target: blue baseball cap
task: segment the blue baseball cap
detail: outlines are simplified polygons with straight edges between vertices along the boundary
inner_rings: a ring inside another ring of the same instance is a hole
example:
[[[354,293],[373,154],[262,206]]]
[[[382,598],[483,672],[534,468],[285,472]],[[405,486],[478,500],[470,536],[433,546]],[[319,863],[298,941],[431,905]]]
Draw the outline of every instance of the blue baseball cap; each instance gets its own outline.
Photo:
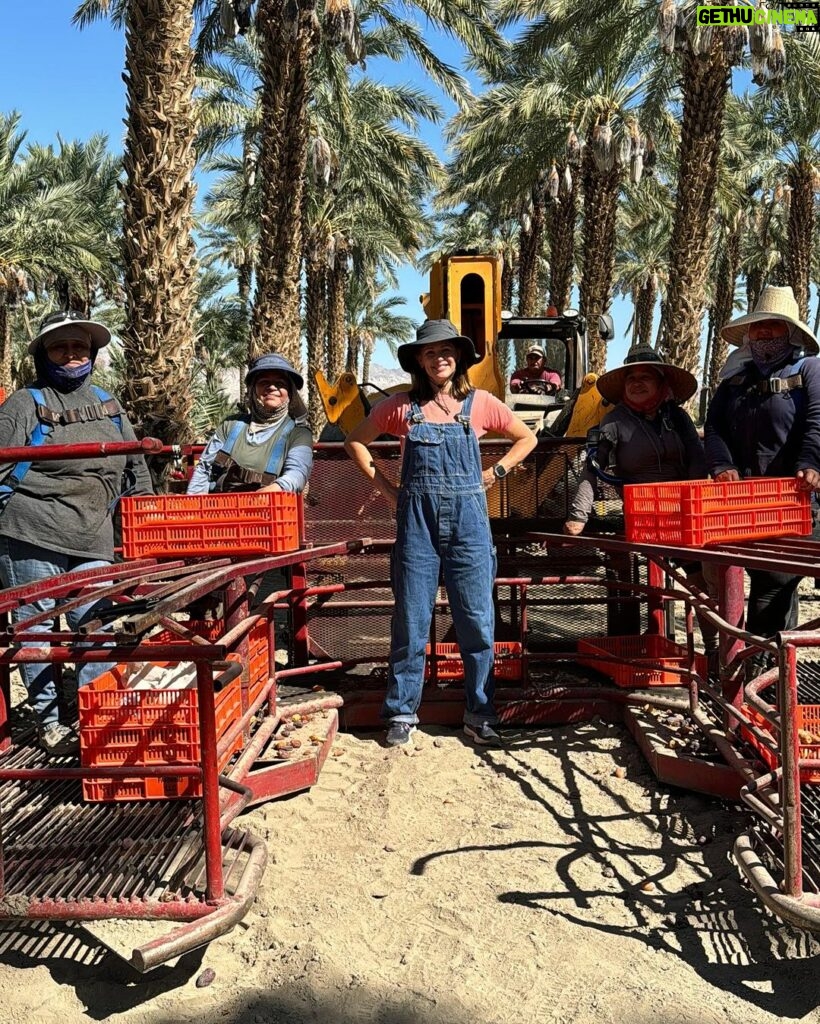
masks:
[[[257,357],[250,362],[245,379],[246,386],[248,386],[253,376],[264,371],[278,371],[286,374],[293,382],[297,390],[302,390],[304,383],[303,377],[297,372],[286,358],[277,353],[268,353]]]

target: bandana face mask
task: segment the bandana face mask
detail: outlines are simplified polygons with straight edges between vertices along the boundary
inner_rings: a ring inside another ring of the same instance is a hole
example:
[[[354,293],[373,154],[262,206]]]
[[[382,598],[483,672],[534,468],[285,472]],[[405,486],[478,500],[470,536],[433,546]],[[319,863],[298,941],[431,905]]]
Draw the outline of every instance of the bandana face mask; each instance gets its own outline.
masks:
[[[793,347],[788,335],[780,337],[750,341],[749,346],[753,360],[760,370],[776,366],[789,355]]]

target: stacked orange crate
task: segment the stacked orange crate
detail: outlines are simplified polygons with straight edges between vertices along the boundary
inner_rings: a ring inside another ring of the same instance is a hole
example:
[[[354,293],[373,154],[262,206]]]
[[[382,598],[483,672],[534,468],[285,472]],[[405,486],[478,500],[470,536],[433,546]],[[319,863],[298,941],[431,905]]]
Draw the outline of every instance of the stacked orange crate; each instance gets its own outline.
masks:
[[[578,641],[578,663],[594,669],[610,677],[617,686],[624,688],[645,688],[686,685],[687,677],[674,669],[685,669],[688,664],[687,648],[661,635],[648,634],[643,636],[601,637]],[[707,672],[707,661],[704,655],[696,655],[694,667],[699,676],[705,679]],[[607,660],[607,655],[623,659],[626,663]],[[657,663],[661,668],[651,668],[645,663]]]
[[[493,673],[496,679],[521,680],[523,672],[522,647],[521,642],[495,642],[494,647],[495,657]],[[464,667],[458,644],[452,643],[437,643],[435,652],[437,677],[442,680],[459,680],[464,678]],[[428,660],[425,667],[426,678],[430,678],[431,670],[429,662],[431,655],[431,648],[428,643],[426,650]]]
[[[799,755],[801,759],[820,760],[820,705],[808,704],[796,706],[796,725],[799,741]],[[746,726],[741,726],[741,735],[757,753],[770,770],[775,770],[780,765],[780,757],[761,741]],[[749,706],[744,706],[744,711],[753,724],[775,737],[773,725],[755,709]],[[800,767],[800,783],[820,783],[820,769],[814,768]]]
[[[290,552],[299,548],[299,496],[284,492],[241,492],[229,494],[144,496],[125,498],[121,501],[123,552],[125,558],[226,555],[241,556]]]
[[[698,548],[716,544],[773,537],[810,535],[812,528],[810,492],[799,488],[797,479],[791,478],[759,478],[728,482],[702,480],[667,483],[625,485],[624,490],[624,512],[627,539],[636,542],[671,544]]]
[[[78,690],[81,754],[81,766],[86,767],[150,767],[174,765],[199,765],[202,759],[199,726],[198,693],[196,688],[132,689],[125,685],[126,666],[120,665]],[[189,777],[144,776],[135,770],[134,776],[126,778],[92,778],[83,780],[83,797],[89,801],[111,801],[197,797],[201,795],[201,782]],[[218,740],[241,715],[241,681],[237,678],[214,695],[216,734]],[[220,771],[243,745],[241,734],[217,764]],[[170,668],[170,663],[156,663],[159,668]],[[239,661],[238,655],[229,655],[229,659]]]

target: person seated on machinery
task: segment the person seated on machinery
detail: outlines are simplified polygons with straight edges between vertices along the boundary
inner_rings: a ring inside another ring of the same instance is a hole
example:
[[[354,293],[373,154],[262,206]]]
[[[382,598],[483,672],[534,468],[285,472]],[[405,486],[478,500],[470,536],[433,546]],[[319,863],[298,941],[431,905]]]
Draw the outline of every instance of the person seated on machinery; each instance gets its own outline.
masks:
[[[560,374],[546,365],[546,353],[540,346],[531,345],[526,354],[526,365],[513,373],[510,379],[510,391],[514,393],[543,394],[553,394],[562,388],[562,380]]]

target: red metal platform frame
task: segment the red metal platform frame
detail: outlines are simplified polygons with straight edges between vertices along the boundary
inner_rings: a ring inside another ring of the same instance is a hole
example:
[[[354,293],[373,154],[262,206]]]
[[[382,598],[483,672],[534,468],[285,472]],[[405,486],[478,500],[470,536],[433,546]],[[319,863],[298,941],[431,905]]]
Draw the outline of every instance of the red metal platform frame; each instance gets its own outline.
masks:
[[[295,710],[278,701],[278,683],[324,679],[315,673],[335,674],[350,664],[317,647],[311,628],[333,597],[353,588],[341,583],[309,586],[308,569],[313,561],[340,556],[353,559],[389,548],[390,535],[373,530],[380,541],[359,537],[238,563],[218,558],[194,566],[148,560],[64,577],[33,586],[0,592],[0,616],[44,591],[63,600],[86,603],[91,585],[107,583],[105,594],[123,607],[113,650],[102,620],[87,625],[81,634],[53,633],[50,648],[21,648],[20,643],[41,641],[43,635],[6,625],[6,645],[0,649],[0,749],[10,751],[8,668],[21,661],[90,662],[164,660],[196,665],[203,753],[202,766],[154,769],[157,774],[194,776],[202,780],[201,814],[191,811],[189,825],[202,833],[205,879],[201,895],[167,901],[155,896],[129,900],[102,895],[76,900],[27,898],[25,893],[0,890],[0,916],[83,920],[112,917],[146,917],[179,921],[177,931],[134,952],[134,965],[146,970],[229,929],[244,913],[264,869],[265,848],[257,839],[228,826],[247,805],[311,785],[332,740],[340,696],[332,693],[303,697],[300,707],[328,713],[328,736],[317,757],[300,762],[259,765],[257,761],[278,728]],[[624,542],[611,536],[568,536],[532,531],[538,517],[526,515],[495,521],[500,541],[512,546],[528,544],[647,560],[648,581],[595,579],[595,585],[607,587],[614,601],[643,602],[650,631],[663,633],[668,602],[686,601],[688,663],[680,671],[683,690],[672,693],[620,690],[604,685],[554,685],[535,678],[539,667],[572,659],[572,651],[531,651],[527,613],[529,587],[590,583],[585,575],[508,575],[498,580],[515,602],[527,679],[519,686],[498,686],[498,705],[504,720],[524,723],[574,721],[598,714],[626,721],[659,777],[679,785],[742,798],[756,816],[756,828],[735,844],[739,863],[763,902],[783,918],[802,927],[818,930],[818,874],[804,856],[805,829],[816,829],[814,802],[802,800],[799,751],[789,722],[797,691],[799,652],[820,645],[817,622],[775,639],[752,637],[743,628],[743,571],[740,566],[820,577],[820,544],[807,540],[760,542],[700,550]],[[242,719],[217,743],[213,707],[214,675],[227,670],[224,660],[230,651],[243,651],[247,635],[263,614],[268,625],[270,650],[275,648],[273,609],[284,604],[293,616],[294,667],[272,673],[264,691],[251,703],[244,686]],[[727,765],[713,767],[664,754],[648,744],[630,706],[646,704],[685,710],[716,745]],[[740,727],[757,729],[742,709],[759,697],[743,680],[743,663],[758,650],[776,655],[777,705],[763,709],[778,730],[780,767],[772,773],[753,760],[740,737]],[[225,632],[218,643],[143,644],[144,635],[155,625],[180,630],[172,614],[214,591],[225,595]],[[86,775],[115,777],[133,769],[20,766],[0,761],[2,788],[69,781]],[[695,670],[693,610],[713,621],[721,635],[721,677],[719,683],[700,678]],[[461,688],[441,684],[433,667],[423,707],[428,720],[449,724],[461,719]],[[249,615],[245,578],[285,566],[291,570],[291,587],[269,597],[260,613]],[[346,725],[374,725],[383,683],[342,692]],[[673,563],[698,559],[719,566],[719,600],[693,590]],[[247,746],[222,777],[216,771],[217,756],[242,732]],[[228,852],[244,856],[241,877],[227,890],[223,863]],[[497,458],[498,442],[481,445],[487,461]],[[361,509],[351,517],[358,529],[371,520]],[[536,486],[545,473],[538,468],[532,474]]]

